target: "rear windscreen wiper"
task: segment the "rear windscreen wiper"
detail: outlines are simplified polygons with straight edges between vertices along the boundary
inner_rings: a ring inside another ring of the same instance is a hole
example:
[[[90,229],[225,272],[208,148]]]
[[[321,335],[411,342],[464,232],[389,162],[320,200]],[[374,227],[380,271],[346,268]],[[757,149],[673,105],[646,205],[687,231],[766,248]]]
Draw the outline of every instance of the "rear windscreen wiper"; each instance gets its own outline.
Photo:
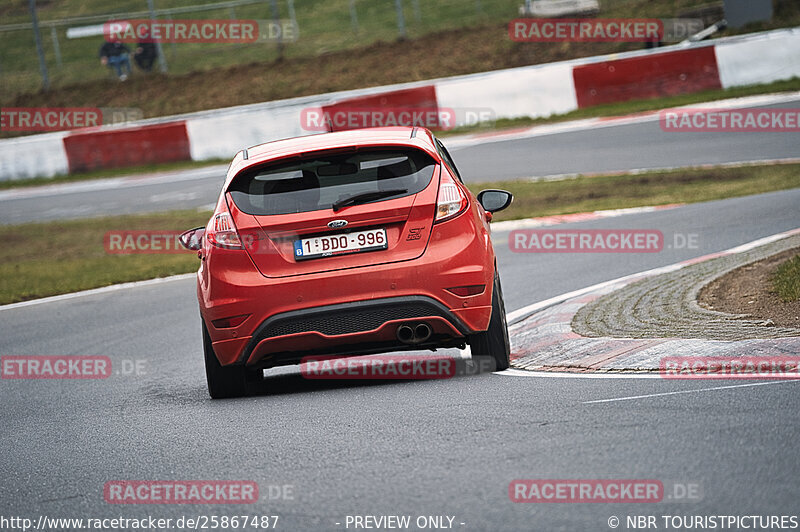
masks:
[[[331,205],[334,212],[339,210],[346,206],[364,203],[400,194],[406,193],[408,189],[392,189],[390,190],[369,192],[357,194],[353,196],[339,200]]]

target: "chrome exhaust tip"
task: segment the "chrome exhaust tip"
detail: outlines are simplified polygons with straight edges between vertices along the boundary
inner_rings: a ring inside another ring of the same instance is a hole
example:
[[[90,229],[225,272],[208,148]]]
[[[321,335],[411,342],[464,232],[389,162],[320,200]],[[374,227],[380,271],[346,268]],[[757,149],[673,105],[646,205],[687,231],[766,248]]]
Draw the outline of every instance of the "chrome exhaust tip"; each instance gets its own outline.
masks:
[[[402,325],[397,328],[396,335],[399,341],[408,344],[413,344],[415,339],[414,329],[408,325]]]
[[[420,343],[427,341],[431,337],[432,333],[432,329],[428,324],[423,322],[416,325],[414,330],[415,342]]]

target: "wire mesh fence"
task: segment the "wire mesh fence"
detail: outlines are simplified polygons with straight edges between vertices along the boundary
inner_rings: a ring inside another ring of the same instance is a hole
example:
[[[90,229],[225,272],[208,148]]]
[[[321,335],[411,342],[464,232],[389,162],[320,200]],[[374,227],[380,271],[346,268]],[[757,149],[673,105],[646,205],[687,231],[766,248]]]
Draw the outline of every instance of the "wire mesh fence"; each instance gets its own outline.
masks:
[[[497,39],[508,39],[503,26],[537,3],[569,4],[588,0],[192,0],[118,0],[111,12],[106,0],[7,0],[0,10],[0,103],[12,102],[17,94],[39,90],[43,85],[43,69],[54,88],[78,82],[113,78],[112,70],[100,64],[99,49],[106,39],[96,28],[111,20],[150,19],[161,21],[196,20],[224,20],[291,21],[297,29],[296,39],[271,39],[246,42],[162,43],[161,59],[152,71],[173,75],[243,64],[270,62],[277,59],[319,55],[366,46],[380,41],[387,42],[414,38],[434,32],[493,24],[498,26]],[[599,0],[599,17],[673,17],[688,9],[696,11],[700,8],[713,11],[715,17],[721,10],[721,3],[701,0]],[[39,65],[29,5],[37,6],[44,68]],[[150,75],[133,66],[133,76]]]
[[[41,1],[37,10],[44,61],[50,83],[54,87],[95,79],[109,79],[114,73],[99,62],[99,50],[105,41],[104,34],[98,34],[97,27],[108,21],[154,18],[159,21],[188,19],[225,20],[293,21],[298,31],[297,39],[272,39],[249,43],[162,43],[162,59],[153,70],[176,74],[227,66],[333,52],[384,41],[412,38],[431,32],[509,20],[516,17],[524,0],[237,0],[201,3],[196,0],[153,0],[153,11],[148,10],[148,0],[124,0],[116,3],[117,12],[103,12],[104,3],[99,0],[83,0],[75,3],[80,9],[69,10],[70,1],[50,4]],[[27,0],[12,0],[12,6],[6,9],[5,24],[0,25],[0,98],[6,102],[16,94],[41,89],[43,83]],[[134,66],[133,76],[149,75]],[[135,44],[126,44],[131,52],[135,52]]]

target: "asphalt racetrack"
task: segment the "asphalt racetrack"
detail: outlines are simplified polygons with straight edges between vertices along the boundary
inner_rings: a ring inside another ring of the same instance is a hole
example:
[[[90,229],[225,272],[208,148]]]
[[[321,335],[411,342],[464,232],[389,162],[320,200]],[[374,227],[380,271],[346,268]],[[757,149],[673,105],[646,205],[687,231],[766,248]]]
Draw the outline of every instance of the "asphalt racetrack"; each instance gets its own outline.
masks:
[[[63,300],[0,310],[0,353],[19,355],[105,355],[118,370],[105,380],[3,380],[0,388],[3,413],[0,514],[27,517],[159,517],[176,519],[183,515],[279,515],[278,530],[345,530],[347,515],[451,516],[456,530],[609,530],[610,517],[640,516],[689,515],[780,515],[797,513],[799,463],[797,456],[800,387],[796,381],[668,381],[657,378],[564,378],[487,373],[434,381],[385,381],[368,384],[305,380],[295,373],[269,374],[255,397],[212,402],[206,392],[194,281],[187,278]],[[799,226],[800,189],[786,191],[571,225],[590,228],[658,228],[665,234],[665,250],[655,254],[511,254],[502,233],[494,235],[508,310],[609,279],[706,254]],[[513,479],[593,479],[660,479],[666,488],[664,502],[649,504],[520,504],[509,501],[508,486]],[[260,486],[260,502],[246,505],[114,505],[104,502],[103,485],[112,480],[205,480],[253,480]],[[673,234],[698,234],[696,249],[674,249]],[[671,498],[688,485],[699,486],[702,495],[684,503]],[[270,498],[271,486],[291,486],[291,497]]]
[[[194,279],[187,276],[91,294],[0,308],[0,355],[89,355],[110,357],[114,371],[106,380],[0,380],[2,408],[0,514],[38,520],[40,516],[84,518],[279,515],[277,530],[354,530],[347,517],[373,515],[445,516],[443,522],[458,530],[611,530],[616,517],[625,530],[628,516],[658,516],[658,528],[665,529],[661,516],[720,515],[790,515],[798,513],[800,385],[797,381],[684,381],[630,376],[594,378],[514,371],[463,376],[445,380],[357,382],[306,380],[293,370],[270,371],[253,397],[212,402],[207,395]],[[662,252],[638,254],[518,254],[510,252],[505,232],[495,232],[494,239],[508,312],[592,284],[706,255],[800,226],[800,188],[790,190],[566,225],[571,228],[662,230],[665,246]],[[454,146],[453,153],[468,181],[561,174],[800,157],[796,133],[667,135],[652,121],[520,138],[500,138]],[[218,166],[139,179],[128,178],[0,192],[0,224],[207,206],[215,201],[225,168]],[[509,484],[516,479],[656,479],[664,482],[664,501],[650,504],[518,504],[509,499]],[[245,505],[114,505],[104,501],[104,484],[117,480],[247,480],[259,484],[260,501]],[[685,247],[689,234],[697,246]]]

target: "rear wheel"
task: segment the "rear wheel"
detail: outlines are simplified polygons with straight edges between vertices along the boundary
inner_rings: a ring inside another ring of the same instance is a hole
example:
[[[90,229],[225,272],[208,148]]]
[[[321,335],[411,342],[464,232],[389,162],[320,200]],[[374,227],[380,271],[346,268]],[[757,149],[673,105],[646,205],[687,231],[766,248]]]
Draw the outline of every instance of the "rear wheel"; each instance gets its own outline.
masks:
[[[258,376],[257,372],[248,369],[243,365],[221,366],[214,352],[211,340],[205,324],[202,324],[203,342],[206,373],[209,394],[214,399],[237,397],[246,395],[249,383],[253,382]]]
[[[510,346],[503,297],[499,277],[495,273],[492,301],[492,312],[488,330],[468,336],[472,357],[491,357],[495,363],[496,370],[500,371],[510,368]]]

